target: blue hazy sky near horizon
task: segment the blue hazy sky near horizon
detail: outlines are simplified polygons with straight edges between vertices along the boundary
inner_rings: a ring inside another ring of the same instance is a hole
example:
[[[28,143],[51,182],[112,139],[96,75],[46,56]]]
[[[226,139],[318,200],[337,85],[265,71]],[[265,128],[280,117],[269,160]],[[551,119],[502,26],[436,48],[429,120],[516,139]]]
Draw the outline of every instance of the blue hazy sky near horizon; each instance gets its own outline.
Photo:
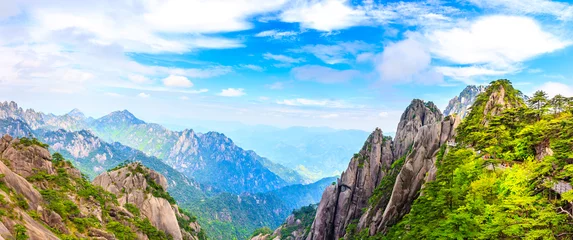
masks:
[[[223,124],[229,122],[278,126],[320,126],[371,131],[377,126],[388,132],[394,132],[400,115],[413,98],[435,102],[441,109],[468,84],[485,84],[499,78],[508,78],[527,95],[540,88],[551,94],[573,95],[573,4],[565,1],[531,0],[403,1],[281,0],[205,1],[201,0],[85,1],[0,0],[0,91],[0,101],[14,100],[24,107],[59,114],[78,108],[90,116],[99,117],[112,111],[126,109],[145,121],[187,127]]]

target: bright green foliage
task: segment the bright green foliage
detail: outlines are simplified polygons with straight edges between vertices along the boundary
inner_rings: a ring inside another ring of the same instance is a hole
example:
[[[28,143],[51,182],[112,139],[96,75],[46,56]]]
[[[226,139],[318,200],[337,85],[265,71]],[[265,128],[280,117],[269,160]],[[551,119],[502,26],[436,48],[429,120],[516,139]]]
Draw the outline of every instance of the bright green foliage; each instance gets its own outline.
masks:
[[[292,232],[293,232],[303,227],[305,228],[305,232],[309,231],[315,216],[316,212],[316,205],[309,205],[293,211],[294,219],[300,220],[302,224],[298,225],[294,224],[291,226],[285,225],[281,230],[281,239],[287,239],[288,236],[291,236]]]
[[[38,139],[34,138],[30,138],[22,137],[21,139],[20,137],[19,143],[27,147],[35,145],[44,148],[48,149],[49,145],[41,142]]]
[[[137,235],[128,227],[121,223],[116,221],[111,221],[107,223],[106,228],[115,235],[116,238],[120,240],[132,240],[137,239]]]
[[[17,240],[25,240],[29,239],[26,228],[22,225],[18,224],[14,226],[15,238]]]
[[[415,201],[410,212],[383,237],[389,239],[562,239],[573,233],[573,190],[560,195],[551,189],[557,181],[569,182],[573,177],[573,114],[564,110],[567,106],[559,100],[550,102],[542,92],[538,92],[529,102],[529,107],[519,104],[511,104],[497,109],[495,115],[485,111],[487,100],[500,88],[491,88],[502,86],[506,93],[506,101],[516,98],[518,92],[509,86],[505,80],[495,82],[481,95],[473,106],[470,114],[458,128],[458,146],[442,157],[438,157],[436,180],[425,184],[424,193]],[[553,156],[549,156],[547,152],[549,148],[553,151]],[[546,109],[559,109],[552,112]]]
[[[273,233],[273,229],[272,231],[269,227],[261,227],[263,228],[256,229],[251,236],[251,238],[259,235],[269,235]]]

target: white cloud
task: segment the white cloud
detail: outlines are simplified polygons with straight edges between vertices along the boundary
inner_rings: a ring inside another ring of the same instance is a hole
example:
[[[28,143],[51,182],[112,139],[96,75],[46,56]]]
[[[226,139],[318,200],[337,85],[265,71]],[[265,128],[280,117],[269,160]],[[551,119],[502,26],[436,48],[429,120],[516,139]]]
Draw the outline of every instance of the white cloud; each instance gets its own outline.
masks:
[[[150,82],[150,79],[147,77],[142,75],[134,74],[129,74],[128,77],[129,80],[135,83],[146,83]]]
[[[367,19],[363,10],[353,8],[348,0],[318,0],[312,1],[300,0],[298,1],[293,1],[289,7],[280,14],[280,19],[285,22],[298,22],[304,27],[324,31],[329,31],[348,28],[349,27],[359,25]]]
[[[488,16],[480,18],[474,22],[446,30],[438,30],[430,32],[425,35],[429,41],[428,45],[432,54],[440,58],[459,64],[489,64],[504,67],[511,67],[513,64],[527,60],[541,54],[552,52],[570,45],[572,41],[563,41],[550,33],[543,31],[540,25],[532,19],[527,17],[503,16]]]
[[[226,88],[228,89],[224,89],[217,95],[221,96],[230,97],[237,97],[245,95],[247,93],[245,93],[243,88]]]
[[[65,70],[65,71],[62,77],[62,80],[70,82],[84,82],[93,78],[94,78],[94,75],[91,73],[75,69],[68,69],[70,70]]]
[[[188,100],[189,100],[189,97],[185,96],[182,96],[178,98],[181,100],[185,100],[183,101]]]
[[[143,98],[148,98],[152,95],[142,92],[140,93],[136,96]]]
[[[325,114],[320,116],[320,118],[328,119],[332,118],[336,118],[339,117],[339,114],[332,113],[330,114]]]
[[[295,99],[287,99],[276,101],[276,103],[281,105],[296,106],[320,107],[331,108],[361,108],[364,106],[349,104],[343,101],[339,100],[314,99],[298,98]]]
[[[431,56],[426,47],[416,39],[417,35],[412,34],[407,39],[394,43],[389,44],[377,58],[375,62],[377,70],[380,76],[382,81],[399,83],[418,82],[428,84],[443,82],[441,74],[435,72],[430,68],[431,60]]]
[[[249,64],[243,64],[239,66],[242,68],[244,68],[249,69],[255,71],[262,72],[264,69],[261,67],[257,65]]]
[[[468,0],[471,2],[482,8],[488,8],[493,9],[499,11],[508,12],[514,14],[531,14],[548,15],[552,15],[561,20],[569,20],[573,19],[573,5],[564,2],[545,0]]]
[[[304,60],[305,59],[297,58],[293,58],[288,56],[282,55],[277,55],[269,53],[265,53],[264,55],[263,53],[263,58],[269,60],[273,60],[289,64],[303,62]]]
[[[265,96],[261,96],[260,98],[259,96],[259,100],[263,101],[267,101],[271,98]]]
[[[321,44],[313,45],[307,45],[300,48],[302,49],[292,50],[298,52],[307,52],[312,54],[323,61],[328,64],[333,64],[349,62],[349,57],[352,57],[360,53],[370,50],[374,48],[374,46],[361,41],[356,41],[352,42],[341,42],[337,44],[333,45],[325,45]]]
[[[297,35],[298,35],[298,33],[293,31],[288,31],[270,30],[266,30],[268,31],[263,31],[256,34],[255,36],[258,37],[269,37],[275,39],[291,38]]]
[[[389,116],[389,113],[387,112],[381,112],[377,115],[380,117],[385,118]]]
[[[293,74],[296,79],[306,81],[312,81],[329,84],[334,83],[340,83],[349,81],[359,76],[360,76],[360,72],[356,70],[340,70],[317,65],[307,65],[299,67],[291,69],[291,74]]]
[[[466,81],[470,81],[473,77],[480,76],[500,76],[510,74],[517,72],[522,69],[514,67],[509,67],[501,69],[496,69],[491,67],[485,66],[480,66],[458,67],[448,67],[442,66],[440,67],[435,67],[434,69],[445,76],[451,77],[458,80]]]
[[[183,76],[173,75],[169,75],[169,76],[165,78],[162,80],[165,86],[172,87],[191,87],[194,85],[193,84],[190,80]]]
[[[361,63],[371,62],[371,61],[375,60],[375,54],[370,52],[367,52],[359,54],[356,57],[356,62]]]
[[[573,87],[572,85],[568,85],[558,82],[547,82],[543,84],[537,89],[545,91],[548,95],[549,97],[553,97],[556,95],[560,94],[567,97],[573,97]]]

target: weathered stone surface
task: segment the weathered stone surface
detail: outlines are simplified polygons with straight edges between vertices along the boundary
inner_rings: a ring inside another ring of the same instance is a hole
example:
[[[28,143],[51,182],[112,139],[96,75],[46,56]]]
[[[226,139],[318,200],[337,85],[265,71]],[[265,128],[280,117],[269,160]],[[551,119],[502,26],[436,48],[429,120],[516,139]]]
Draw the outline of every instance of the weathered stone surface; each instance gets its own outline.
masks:
[[[431,102],[426,103],[416,99],[410,104],[401,117],[394,141],[384,137],[378,128],[372,133],[359,153],[353,157],[347,169],[341,176],[336,185],[327,188],[319,205],[316,216],[307,240],[323,240],[338,239],[345,236],[347,227],[351,224],[357,222],[362,229],[382,221],[386,206],[386,202],[370,206],[368,201],[383,178],[391,173],[396,174],[398,170],[390,170],[394,162],[407,154],[412,148],[417,160],[406,160],[405,167],[418,170],[424,168],[424,173],[416,171],[413,175],[417,177],[421,177],[420,182],[432,166],[431,160],[423,161],[433,157],[435,147],[439,148],[439,142],[449,139],[440,135],[443,124],[445,132],[454,129],[446,124],[439,123],[443,117],[438,108]],[[416,188],[408,189],[403,189],[407,195],[416,194],[419,189],[417,181]],[[363,209],[368,209],[365,215]],[[405,172],[402,177],[407,178]],[[392,192],[387,192],[389,197]]]
[[[442,122],[422,127],[416,137],[413,146],[413,150],[407,157],[405,163],[397,177],[390,200],[383,213],[381,218],[374,218],[369,225],[371,235],[381,232],[385,232],[388,227],[398,222],[403,216],[409,212],[412,204],[419,194],[419,192],[426,180],[427,173],[431,171],[435,171],[435,163],[437,154],[442,146],[450,139],[454,138],[455,134],[454,130],[460,122],[460,118],[449,118]]]
[[[418,99],[414,99],[402,115],[398,125],[394,141],[394,157],[398,159],[404,156],[412,145],[417,133],[422,126],[429,125],[441,121],[443,117],[438,108],[431,102],[426,103],[423,101]]]
[[[389,169],[394,158],[392,150],[392,140],[384,137],[380,129],[376,129],[369,137],[362,149],[352,159],[347,170],[342,173],[341,177],[336,185],[330,186],[325,190],[321,201],[317,210],[317,214],[309,235],[307,239],[337,239],[344,236],[345,232],[347,226],[360,217],[362,209],[367,206],[369,197],[371,196],[376,186],[385,173],[384,169]]]
[[[176,240],[184,239],[178,224],[176,214],[173,207],[166,199],[155,197],[150,193],[146,192],[149,184],[144,174],[148,174],[150,179],[163,187],[167,187],[167,181],[164,176],[152,170],[147,169],[138,163],[132,163],[125,167],[109,172],[103,173],[95,178],[93,182],[96,185],[102,186],[104,189],[118,196],[118,201],[122,206],[128,203],[133,204],[138,207],[142,215],[149,219],[152,225],[172,236]]]

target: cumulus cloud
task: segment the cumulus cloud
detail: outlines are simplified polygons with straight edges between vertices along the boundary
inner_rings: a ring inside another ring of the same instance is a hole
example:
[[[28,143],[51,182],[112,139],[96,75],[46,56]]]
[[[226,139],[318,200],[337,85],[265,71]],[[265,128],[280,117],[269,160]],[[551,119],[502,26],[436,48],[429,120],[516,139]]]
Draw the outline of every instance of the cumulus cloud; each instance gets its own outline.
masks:
[[[545,91],[549,96],[550,97],[560,94],[567,97],[573,97],[573,88],[571,85],[567,85],[559,82],[547,82],[543,84],[537,89]]]
[[[431,69],[431,56],[426,46],[416,39],[416,36],[410,36],[409,38],[395,43],[390,44],[384,48],[383,52],[379,55],[375,61],[377,71],[382,81],[386,82],[401,83],[418,82],[427,84],[438,83],[443,81],[441,74],[437,73]]]
[[[169,76],[165,78],[162,80],[165,86],[172,87],[191,87],[194,85],[193,84],[190,80],[183,76],[173,75],[169,75]]]
[[[455,77],[470,77],[480,75],[488,75],[505,74],[520,71],[519,63],[530,59],[539,55],[556,51],[570,45],[572,41],[565,41],[542,29],[539,23],[528,17],[506,16],[488,16],[480,18],[473,22],[453,28],[428,32],[425,36],[429,42],[427,44],[431,53],[436,57],[456,64],[467,65],[473,65],[468,67],[461,67],[456,69],[448,68],[442,69],[445,75]]]
[[[353,8],[348,0],[320,0],[318,1],[293,1],[289,7],[280,14],[281,21],[288,22],[298,22],[304,27],[324,31],[329,31],[342,29],[361,24],[363,22],[367,19],[363,10]]]
[[[228,89],[224,89],[217,95],[221,96],[228,97],[238,97],[242,96],[246,94],[243,88],[226,88]]]
[[[336,83],[340,83],[349,81],[359,76],[360,76],[360,72],[356,70],[340,70],[332,68],[316,65],[304,65],[306,66],[297,67],[292,69],[291,72],[296,79],[304,81],[312,81],[316,82],[329,84]]]

